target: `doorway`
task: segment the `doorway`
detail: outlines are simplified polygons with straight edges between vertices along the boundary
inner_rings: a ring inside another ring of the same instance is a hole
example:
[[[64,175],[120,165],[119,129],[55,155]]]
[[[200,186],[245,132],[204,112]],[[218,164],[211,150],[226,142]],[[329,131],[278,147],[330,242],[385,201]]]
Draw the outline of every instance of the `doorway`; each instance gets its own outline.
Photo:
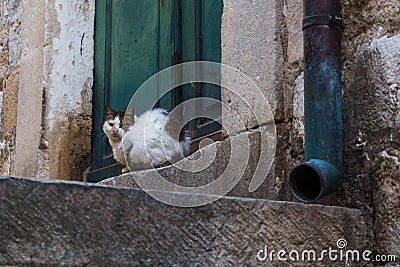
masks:
[[[102,128],[105,116],[103,107],[107,104],[116,110],[125,110],[132,96],[142,83],[156,73],[163,69],[179,63],[194,61],[206,61],[221,62],[221,19],[223,4],[221,0],[96,0],[95,45],[95,78],[93,94],[93,125],[92,148],[92,167],[88,177],[88,182],[97,182],[109,177],[118,175],[121,167],[113,158],[112,152]],[[195,97],[209,97],[220,100],[221,96],[220,86],[208,84],[187,84],[161,97],[157,87],[145,94],[150,98],[160,98],[156,106],[170,110],[182,102]],[[211,133],[220,129],[220,124],[204,118],[199,118],[188,123],[189,132],[192,138],[197,138]],[[211,108],[209,107],[193,107],[197,108]]]

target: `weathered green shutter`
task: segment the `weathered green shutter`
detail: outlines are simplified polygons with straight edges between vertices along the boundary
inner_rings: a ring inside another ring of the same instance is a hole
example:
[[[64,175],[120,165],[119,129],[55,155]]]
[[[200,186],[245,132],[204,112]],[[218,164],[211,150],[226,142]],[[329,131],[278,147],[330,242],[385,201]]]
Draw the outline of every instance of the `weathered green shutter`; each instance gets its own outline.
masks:
[[[221,62],[221,37],[220,28],[221,30],[222,1],[215,0],[192,0],[192,1],[182,1],[182,54],[183,62],[196,61],[206,61]],[[221,96],[220,87],[215,85],[203,83],[183,85],[183,101],[193,98],[200,97],[208,97],[220,100]],[[199,137],[221,129],[220,125],[205,118],[193,120],[189,125],[190,130],[192,137]],[[198,114],[219,114],[221,117],[221,105],[204,106],[204,102],[199,101],[184,114],[188,117],[194,117]],[[200,70],[197,75],[203,79],[207,79],[207,75],[215,75],[220,78],[220,73],[208,73],[208,71]]]
[[[104,119],[104,105],[108,104],[115,109],[121,110],[126,108],[132,95],[142,83],[154,74],[163,69],[177,63],[198,60],[208,60],[217,62],[221,61],[220,30],[222,7],[222,0],[96,0],[95,59],[95,79],[94,92],[92,162],[92,171],[88,177],[89,181],[96,182],[106,177],[117,175],[122,166],[115,164],[108,141],[102,130],[102,126]],[[198,90],[187,90],[180,88],[160,99],[158,105],[169,110],[183,100],[199,96],[209,96],[220,100],[220,91],[217,86],[205,85],[198,85]],[[149,90],[147,96],[153,99],[159,97],[158,84],[153,85],[154,90]],[[190,126],[194,133],[204,121],[196,119]],[[218,127],[206,129],[216,130]],[[193,107],[197,108],[211,108],[209,107]]]

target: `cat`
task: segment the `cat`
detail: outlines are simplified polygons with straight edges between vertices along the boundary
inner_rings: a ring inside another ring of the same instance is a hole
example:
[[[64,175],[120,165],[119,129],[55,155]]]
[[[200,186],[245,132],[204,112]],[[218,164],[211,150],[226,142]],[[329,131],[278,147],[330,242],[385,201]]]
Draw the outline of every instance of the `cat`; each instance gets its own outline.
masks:
[[[178,121],[168,114],[167,110],[161,109],[154,109],[147,111],[137,118],[134,114],[134,109],[129,107],[127,111],[116,111],[108,106],[105,107],[106,115],[106,119],[103,125],[103,130],[106,134],[113,151],[113,155],[117,162],[130,167],[124,167],[122,173],[135,170],[139,170],[165,166],[176,162],[189,154],[191,140],[186,131],[181,130],[181,126]]]
[[[130,126],[128,132],[122,137],[122,146],[130,171],[137,170],[148,169],[154,167],[162,167],[176,162],[189,155],[191,138],[188,135],[187,131],[182,130],[181,124],[164,109],[157,108],[145,112],[134,120],[136,121]]]
[[[114,159],[125,166],[122,170],[122,174],[128,172],[128,170],[121,144],[122,138],[126,131],[126,127],[124,127],[125,111],[117,111],[113,110],[110,106],[106,105],[105,107],[106,119],[103,125],[103,130],[107,137],[108,137],[109,143],[112,149],[113,153]]]

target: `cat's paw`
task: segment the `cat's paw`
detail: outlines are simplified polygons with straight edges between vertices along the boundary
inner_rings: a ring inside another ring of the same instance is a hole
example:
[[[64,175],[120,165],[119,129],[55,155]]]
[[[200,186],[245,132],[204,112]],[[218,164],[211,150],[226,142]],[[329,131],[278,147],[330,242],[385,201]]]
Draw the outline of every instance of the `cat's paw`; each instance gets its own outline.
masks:
[[[124,167],[122,170],[122,174],[129,172],[129,168],[128,167]]]

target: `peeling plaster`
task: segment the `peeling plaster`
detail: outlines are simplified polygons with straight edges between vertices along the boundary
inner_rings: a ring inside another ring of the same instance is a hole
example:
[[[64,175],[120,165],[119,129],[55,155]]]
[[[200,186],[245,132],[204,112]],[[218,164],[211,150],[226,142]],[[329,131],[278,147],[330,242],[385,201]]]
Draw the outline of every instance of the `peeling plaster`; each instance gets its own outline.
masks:
[[[46,50],[46,55],[50,60],[50,64],[51,68],[48,69],[47,108],[47,118],[49,131],[53,131],[56,119],[67,120],[66,114],[70,112],[83,115],[91,115],[91,105],[93,78],[94,41],[93,37],[94,33],[94,1],[83,0],[66,2],[59,0],[54,1],[55,17],[50,19],[55,19],[60,26],[59,32],[48,43],[53,45]]]
[[[22,4],[22,0],[16,0],[14,1],[4,1],[2,21],[2,25],[4,26],[8,25],[6,35],[7,33],[7,41],[8,57],[7,68],[16,68],[19,66],[20,54],[21,53],[20,48],[20,28],[21,24]]]
[[[12,24],[16,22],[21,18],[22,10],[21,6],[22,2],[21,0],[10,0],[8,1],[2,1],[3,5],[2,23],[3,25],[8,24]]]
[[[294,121],[293,125],[294,127],[297,131],[299,135],[303,138],[303,143],[304,141],[304,73],[303,73],[297,77],[295,83],[293,101],[293,121]]]
[[[88,164],[80,162],[82,158],[87,158],[90,149],[92,102],[93,70],[94,66],[94,26],[95,0],[77,0],[71,1],[47,0],[46,29],[45,65],[44,74],[44,96],[43,105],[45,110],[42,125],[42,145],[39,152],[38,173],[41,177],[49,177],[59,179],[69,179],[80,180],[82,169]]]

